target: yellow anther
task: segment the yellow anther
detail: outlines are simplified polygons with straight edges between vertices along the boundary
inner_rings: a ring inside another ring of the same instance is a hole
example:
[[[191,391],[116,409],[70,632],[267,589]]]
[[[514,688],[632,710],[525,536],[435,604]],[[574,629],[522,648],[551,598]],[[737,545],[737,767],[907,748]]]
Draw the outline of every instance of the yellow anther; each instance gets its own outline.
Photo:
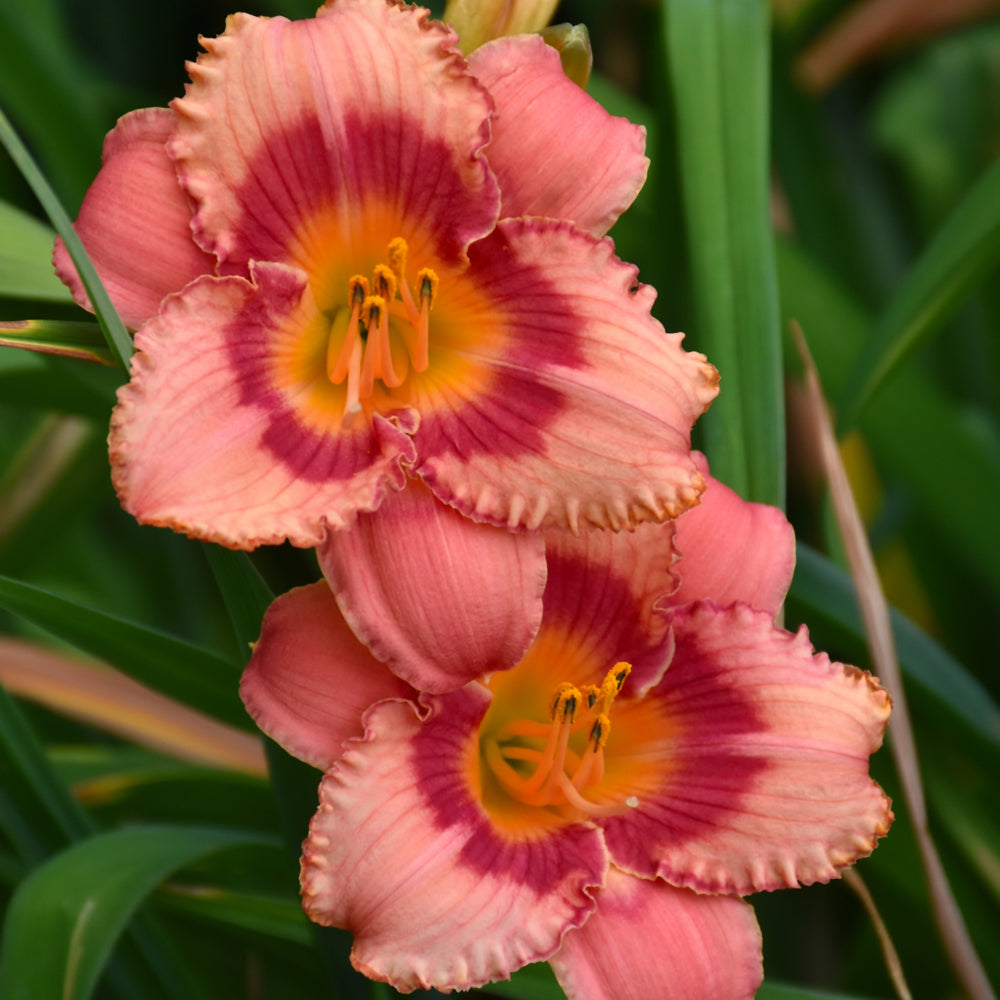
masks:
[[[405,238],[397,237],[388,242],[387,261],[374,265],[370,279],[358,273],[348,280],[346,318],[333,313],[327,347],[327,374],[336,386],[347,380],[345,392],[345,414],[352,413],[374,393],[376,382],[381,381],[388,390],[402,386],[409,372],[425,372],[429,366],[429,313],[439,285],[437,274],[430,268],[421,269],[419,277],[419,308],[405,279],[408,246]]]
[[[422,303],[426,300],[428,308],[432,307],[436,296],[439,285],[439,279],[435,271],[429,268],[423,268],[418,273],[418,278],[419,296]]]
[[[608,677],[612,677],[616,686],[616,693],[621,691],[625,681],[631,672],[632,668],[631,664],[624,661],[619,661],[609,672]]]
[[[391,302],[395,298],[397,289],[397,279],[391,268],[383,264],[380,264],[375,267],[373,274],[374,279],[373,284],[373,289],[374,293],[384,298],[387,302]]]
[[[404,277],[408,250],[407,242],[401,237],[396,237],[389,242],[388,247],[388,252],[389,266],[401,284],[405,281]]]
[[[386,300],[380,295],[370,295],[363,301],[362,312],[362,316],[365,323],[369,330],[378,327],[381,317],[386,308]]]
[[[601,683],[596,701],[597,712],[606,712],[616,697],[620,692],[624,683],[631,671],[631,665],[623,661],[618,663],[607,672]]]
[[[596,718],[591,728],[589,735],[589,739],[592,745],[593,751],[602,750],[607,742],[610,730],[610,720],[607,714],[601,713]]]
[[[355,306],[361,308],[365,300],[370,294],[370,286],[367,278],[361,275],[353,275],[348,283],[349,298],[352,308]]]
[[[582,701],[582,696],[578,688],[568,682],[563,682],[557,687],[553,697],[551,712],[551,716],[556,723],[572,722],[576,712]]]
[[[585,685],[581,690],[587,708],[590,709],[594,707],[600,695],[600,686],[592,685]]]

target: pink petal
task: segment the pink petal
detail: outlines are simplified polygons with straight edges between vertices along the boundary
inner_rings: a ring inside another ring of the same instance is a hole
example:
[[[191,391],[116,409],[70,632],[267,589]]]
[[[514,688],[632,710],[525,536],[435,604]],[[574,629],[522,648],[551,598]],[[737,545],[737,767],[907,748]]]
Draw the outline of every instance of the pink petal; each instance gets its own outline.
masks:
[[[376,512],[360,515],[352,528],[331,533],[319,553],[320,563],[347,621],[376,657],[386,662],[392,671],[423,691],[437,693],[455,689],[485,674],[507,669],[519,661],[531,642],[541,619],[546,570],[543,540],[538,535],[516,534],[470,521],[437,500],[419,481],[411,480],[403,491],[389,495]]]
[[[195,232],[202,245],[216,252],[229,270],[241,270],[249,259],[292,262],[337,289],[354,273],[369,273],[391,239],[408,239],[413,259],[461,260],[467,243],[492,229],[499,203],[495,181],[478,152],[488,139],[489,94],[472,77],[454,46],[454,33],[422,12],[377,0],[341,0],[323,7],[316,18],[298,21],[233,14],[222,37],[201,41],[207,51],[188,67],[193,83],[173,105],[180,122],[171,147],[185,188],[196,203]]]
[[[412,461],[413,416],[403,412],[387,417],[377,414],[346,427],[341,422],[342,404],[325,407],[323,394],[330,386],[298,382],[281,367],[285,357],[293,356],[315,306],[300,274],[282,265],[262,264],[253,268],[256,285],[239,278],[202,278],[165,302],[160,315],[137,334],[131,382],[120,390],[110,438],[113,478],[123,506],[142,522],[172,527],[193,536],[241,549],[288,540],[302,548],[320,544],[328,527],[346,524],[358,510],[373,510],[387,487],[401,488],[405,478],[398,461]]]
[[[873,849],[892,821],[888,798],[868,776],[868,757],[880,744],[890,709],[888,696],[870,675],[814,653],[803,629],[796,636],[774,627],[770,614],[738,604],[722,610],[710,602],[700,602],[675,611],[669,616],[676,640],[675,658],[659,686],[639,705],[616,705],[616,725],[636,731],[640,711],[655,713],[658,722],[650,739],[634,742],[629,752],[648,775],[651,760],[660,759],[658,782],[636,792],[637,806],[603,824],[614,863],[633,873],[701,891],[743,894],[828,880]],[[616,759],[615,763],[627,773],[629,761]]]
[[[612,866],[597,898],[598,910],[581,928],[570,931],[550,963],[569,1000],[724,1000],[751,1000],[763,979],[760,932],[751,905],[736,897],[700,895],[656,881],[641,880],[623,873]]]
[[[617,661],[626,660],[633,668],[622,694],[623,698],[637,698],[659,681],[670,660],[673,645],[666,620],[653,607],[677,587],[677,578],[671,569],[675,556],[673,545],[674,527],[669,523],[660,525],[641,525],[633,532],[588,531],[578,535],[557,531],[544,532],[548,578],[545,590],[542,638],[549,631],[568,636],[577,651],[587,647],[588,655],[575,654],[581,661],[592,662],[596,676],[585,674],[555,678],[552,685],[566,679],[578,684],[598,683]]]
[[[501,221],[494,233],[472,246],[468,288],[449,291],[452,322],[477,332],[475,341],[467,339],[455,352],[475,370],[477,376],[448,379],[446,370],[426,380],[413,380],[412,403],[422,414],[416,441],[421,460],[417,470],[438,496],[470,517],[512,527],[633,527],[642,521],[671,519],[695,503],[704,483],[690,456],[690,428],[717,392],[717,374],[701,355],[682,351],[680,334],[667,335],[649,313],[654,294],[647,286],[636,286],[636,270],[615,258],[610,240],[599,241],[565,223],[537,219]],[[446,308],[443,282],[440,309]]]
[[[125,326],[135,330],[156,313],[162,299],[200,275],[214,273],[216,260],[194,244],[191,228],[191,208],[179,182],[165,145],[174,127],[175,115],[166,108],[147,108],[124,115],[105,139],[101,170],[86,194],[75,226]],[[78,304],[92,311],[89,301],[62,241],[57,239],[53,261],[58,275],[71,289]]]
[[[558,53],[536,36],[524,35],[486,43],[469,57],[472,70],[489,89],[498,109],[486,155],[502,189],[501,217],[529,215],[566,219],[596,236],[602,236],[632,202],[645,181],[648,162],[644,154],[645,130],[621,118],[613,117],[565,75]]]
[[[696,452],[695,459],[708,483],[699,505],[684,514],[677,522],[677,545],[681,558],[677,566],[682,585],[669,602],[675,606],[702,599],[710,599],[722,606],[739,601],[776,614],[789,588],[795,565],[794,532],[781,510],[773,506],[748,502],[709,474],[707,460]]]
[[[387,981],[405,993],[416,988],[463,989],[508,977],[512,970],[550,956],[566,929],[582,925],[594,908],[589,891],[602,882],[607,862],[599,831],[582,825],[567,825],[543,837],[504,835],[492,826],[479,803],[476,757],[477,729],[489,698],[476,684],[434,700],[430,721],[421,724],[409,704],[382,702],[368,713],[366,742],[352,743],[320,786],[320,806],[303,849],[302,878],[304,908],[313,921],[348,928],[355,936],[352,964],[370,978]]]
[[[393,698],[416,699],[417,693],[375,660],[347,626],[325,581],[290,591],[274,600],[264,617],[261,634],[241,680],[240,693],[249,714],[261,729],[291,754],[319,768],[326,769],[340,756],[344,741],[364,736],[363,713],[376,701]]]

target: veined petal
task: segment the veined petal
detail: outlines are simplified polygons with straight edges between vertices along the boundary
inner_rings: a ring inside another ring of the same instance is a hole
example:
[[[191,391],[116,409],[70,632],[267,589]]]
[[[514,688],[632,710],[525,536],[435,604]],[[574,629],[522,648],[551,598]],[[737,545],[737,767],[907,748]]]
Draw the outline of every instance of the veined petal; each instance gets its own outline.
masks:
[[[873,849],[878,838],[886,833],[892,817],[887,797],[868,775],[868,757],[880,744],[890,709],[889,698],[869,674],[814,653],[804,630],[794,635],[775,627],[769,613],[738,604],[722,610],[710,602],[697,602],[669,614],[676,641],[675,658],[660,684],[640,703],[616,705],[617,734],[625,733],[623,746],[608,744],[607,755],[622,776],[641,771],[645,786],[633,788],[637,808],[603,823],[613,862],[632,873],[707,892],[746,893],[827,881]]]
[[[684,352],[679,334],[667,335],[650,314],[653,290],[636,284],[636,270],[615,258],[610,240],[597,240],[562,221],[521,219],[501,222],[493,234],[471,246],[468,281],[455,281],[436,309],[454,329],[442,324],[444,347],[463,363],[462,377],[451,377],[446,364],[406,383],[411,403],[422,413],[416,445],[421,458],[417,471],[437,495],[469,517],[511,527],[630,528],[641,522],[669,520],[696,503],[704,482],[688,450],[691,426],[717,393],[717,373],[700,354]]]
[[[486,157],[499,182],[502,195],[501,218],[528,215],[565,219],[596,236],[603,236],[636,197],[645,180],[649,162],[644,154],[646,129],[611,115],[580,87],[566,77],[558,53],[538,36],[523,35],[489,42],[470,55],[470,67],[489,90],[498,108]]]
[[[325,771],[340,755],[344,741],[364,736],[363,714],[373,703],[387,698],[416,700],[419,694],[375,660],[345,622],[325,580],[313,585],[297,588],[275,599],[264,616],[261,634],[241,679],[240,693],[248,712],[261,730],[295,756]]]
[[[542,593],[547,575],[542,537],[525,533],[514,534],[490,525],[476,524],[440,502],[419,481],[410,480],[404,490],[388,495],[376,512],[359,515],[352,528],[331,533],[317,555],[347,621],[376,657],[386,662],[391,670],[425,692],[438,693],[453,690],[485,674],[508,669],[520,660],[535,634],[542,616]]]
[[[416,416],[405,411],[344,424],[338,392],[324,377],[313,383],[296,368],[303,327],[316,312],[303,277],[291,268],[262,263],[252,269],[255,285],[236,277],[198,279],[181,294],[167,298],[159,315],[137,334],[131,382],[121,389],[112,422],[110,444],[113,478],[123,506],[142,522],[172,527],[189,535],[241,549],[284,540],[305,548],[320,544],[328,526],[338,527],[350,521],[357,511],[376,508],[386,487],[401,488],[406,478],[398,462],[415,458],[409,433],[415,428]]]
[[[125,326],[135,330],[156,313],[163,298],[200,275],[214,273],[216,260],[195,244],[191,228],[192,210],[165,147],[176,123],[175,114],[166,108],[147,108],[123,116],[105,139],[101,169],[85,197],[75,226]],[[53,260],[58,276],[68,285],[80,306],[93,310],[62,240],[57,239]]]
[[[296,263],[319,282],[341,287],[353,273],[369,273],[392,238],[406,238],[415,258],[459,262],[469,242],[492,229],[500,202],[494,179],[479,151],[488,139],[489,96],[469,72],[455,46],[455,32],[418,10],[376,0],[340,0],[322,7],[316,18],[296,22],[238,14],[229,17],[224,35],[203,41],[206,52],[188,66],[193,81],[183,98],[173,102],[180,124],[171,146],[183,184],[197,206],[193,228],[201,244],[217,253],[229,272],[238,273],[250,259]]]
[[[581,928],[568,932],[559,951],[549,961],[569,1000],[698,1000],[751,1000],[763,979],[760,931],[751,906],[737,897],[701,895],[658,881],[641,880],[611,867],[604,888],[598,892],[596,912]]]
[[[708,464],[703,455],[694,452],[694,458],[708,484],[699,505],[682,515],[677,522],[677,547],[681,558],[676,567],[682,583],[668,604],[676,606],[702,599],[711,599],[721,607],[738,601],[776,614],[790,586],[795,564],[794,532],[781,510],[773,506],[745,501],[725,485],[709,475]]]
[[[672,523],[640,526],[633,532],[586,531],[576,536],[564,531],[544,532],[548,577],[544,595],[544,616],[535,653],[538,660],[550,662],[555,673],[546,681],[553,687],[562,680],[580,684],[598,683],[616,662],[626,660],[633,668],[621,697],[639,697],[660,680],[670,661],[672,645],[668,638],[668,622],[653,607],[677,587],[677,579],[671,568],[675,558]],[[560,640],[573,651],[561,656],[555,655]],[[580,671],[566,669],[571,662]],[[580,669],[589,663],[590,672]]]
[[[533,839],[502,835],[490,824],[478,801],[477,730],[489,697],[477,684],[432,700],[432,715],[422,724],[410,705],[385,701],[368,712],[366,741],[351,744],[320,786],[320,805],[303,848],[302,879],[304,908],[313,921],[348,928],[354,935],[352,964],[370,978],[387,981],[406,993],[416,988],[465,989],[506,977],[525,963],[547,959],[566,930],[584,923],[594,907],[589,891],[602,882],[607,863],[600,832],[585,825],[569,825]]]

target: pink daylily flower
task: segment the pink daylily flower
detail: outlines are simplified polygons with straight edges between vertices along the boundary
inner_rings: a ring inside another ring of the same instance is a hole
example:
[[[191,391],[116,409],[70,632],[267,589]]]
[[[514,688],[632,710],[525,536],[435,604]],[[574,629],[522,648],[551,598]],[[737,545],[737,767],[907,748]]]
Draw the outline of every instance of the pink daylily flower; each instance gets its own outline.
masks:
[[[440,604],[432,638],[378,641],[387,552],[384,532],[358,536],[372,556],[358,566],[349,549],[320,556],[338,592],[323,582],[278,597],[268,612],[240,690],[261,729],[325,773],[302,859],[302,902],[311,919],[352,931],[354,967],[401,990],[474,988],[534,961],[549,961],[570,1000],[751,998],[762,980],[760,933],[745,894],[829,880],[872,850],[891,822],[890,802],[868,775],[868,757],[880,744],[890,709],[888,697],[871,676],[813,651],[804,630],[791,635],[773,623],[793,573],[793,531],[778,509],[747,503],[712,478],[697,455],[709,484],[700,506],[671,525],[642,525],[632,533],[544,531],[544,581],[527,546],[494,561],[464,570],[469,607],[456,600],[456,587],[413,546],[393,552],[399,574],[423,583],[397,624],[397,631],[420,631],[420,608]],[[439,504],[427,490],[408,488],[386,502],[394,517],[466,532],[463,555],[475,563],[474,533],[524,541],[526,537],[471,523]],[[528,625],[496,658],[473,652],[478,678],[435,667],[424,648],[433,642],[458,648],[478,626],[499,642],[521,602]],[[477,574],[493,588],[480,600],[474,589]],[[541,615],[527,579],[543,585]]]
[[[688,352],[649,315],[654,296],[603,236],[644,183],[644,130],[609,114],[564,76],[558,55],[534,35],[497,39],[463,59],[453,30],[416,9],[380,0],[330,0],[308,21],[233,14],[222,37],[205,40],[185,95],[167,107],[125,115],[106,142],[102,168],[85,200],[76,226],[127,325],[137,330],[131,381],[120,393],[109,436],[113,478],[124,506],[139,519],[241,549],[286,540],[307,548],[376,506],[412,472],[463,515],[510,528],[624,526],[672,518],[696,503],[704,484],[690,457],[690,427],[717,392],[717,374],[701,355]],[[83,305],[86,295],[61,245],[56,268]]]

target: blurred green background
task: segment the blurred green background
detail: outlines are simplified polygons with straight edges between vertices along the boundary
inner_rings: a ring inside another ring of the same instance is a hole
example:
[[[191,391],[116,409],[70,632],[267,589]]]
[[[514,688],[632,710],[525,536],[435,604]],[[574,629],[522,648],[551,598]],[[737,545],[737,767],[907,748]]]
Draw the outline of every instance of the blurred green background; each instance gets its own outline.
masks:
[[[715,472],[754,499],[778,500],[787,476],[787,508],[800,540],[799,570],[785,611],[789,628],[805,621],[818,648],[863,667],[870,663],[819,467],[803,427],[799,365],[784,335],[791,317],[801,323],[843,432],[843,451],[890,600],[899,611],[897,633],[935,840],[989,979],[1000,983],[1000,494],[1000,178],[1000,21],[989,6],[922,34],[917,29],[932,4],[916,2],[881,36],[843,21],[851,5],[821,0],[765,6],[754,0],[579,0],[561,4],[555,20],[587,23],[596,59],[590,91],[610,109],[647,125],[652,166],[646,190],[612,232],[619,252],[659,291],[655,314],[721,367],[724,400],[739,387],[751,415],[707,422],[701,433]],[[262,776],[183,761],[27,700],[0,700],[0,907],[38,866],[75,842],[93,846],[34,890],[40,902],[73,909],[74,878],[111,886],[117,859],[133,857],[150,884],[109,894],[100,918],[111,931],[149,893],[94,996],[134,998],[389,996],[346,970],[344,936],[309,928],[297,909],[295,849],[315,802],[316,774],[270,750],[283,790],[277,801]],[[251,562],[134,522],[119,510],[109,483],[105,438],[119,370],[0,347],[0,631],[58,650],[77,649],[249,733],[235,681],[267,595],[319,577],[311,554],[284,548],[255,553]],[[199,35],[218,35],[230,10],[218,1],[0,0],[0,103],[72,216],[99,166],[102,138],[121,113],[180,95]],[[838,883],[753,898],[765,936],[765,998],[894,996],[871,924],[850,888]],[[964,997],[945,955],[891,757],[883,750],[873,772],[895,799],[897,823],[873,856],[857,866],[884,917],[915,998]],[[0,153],[0,319],[88,319],[49,272],[52,232],[21,173]],[[524,997],[561,996],[543,966],[483,993]],[[247,8],[256,14],[312,15],[308,1],[276,0]],[[32,960],[43,967],[64,939],[46,930],[33,944]],[[89,839],[134,829],[135,824],[162,824],[126,841]],[[698,177],[722,162],[720,195]],[[740,425],[747,435],[726,453],[725,434]],[[692,140],[714,128],[721,138],[714,148]],[[731,235],[716,256],[715,223]],[[0,973],[0,1000],[18,995]],[[31,918],[18,911],[18,933],[30,932]],[[708,41],[682,35],[702,25]]]

